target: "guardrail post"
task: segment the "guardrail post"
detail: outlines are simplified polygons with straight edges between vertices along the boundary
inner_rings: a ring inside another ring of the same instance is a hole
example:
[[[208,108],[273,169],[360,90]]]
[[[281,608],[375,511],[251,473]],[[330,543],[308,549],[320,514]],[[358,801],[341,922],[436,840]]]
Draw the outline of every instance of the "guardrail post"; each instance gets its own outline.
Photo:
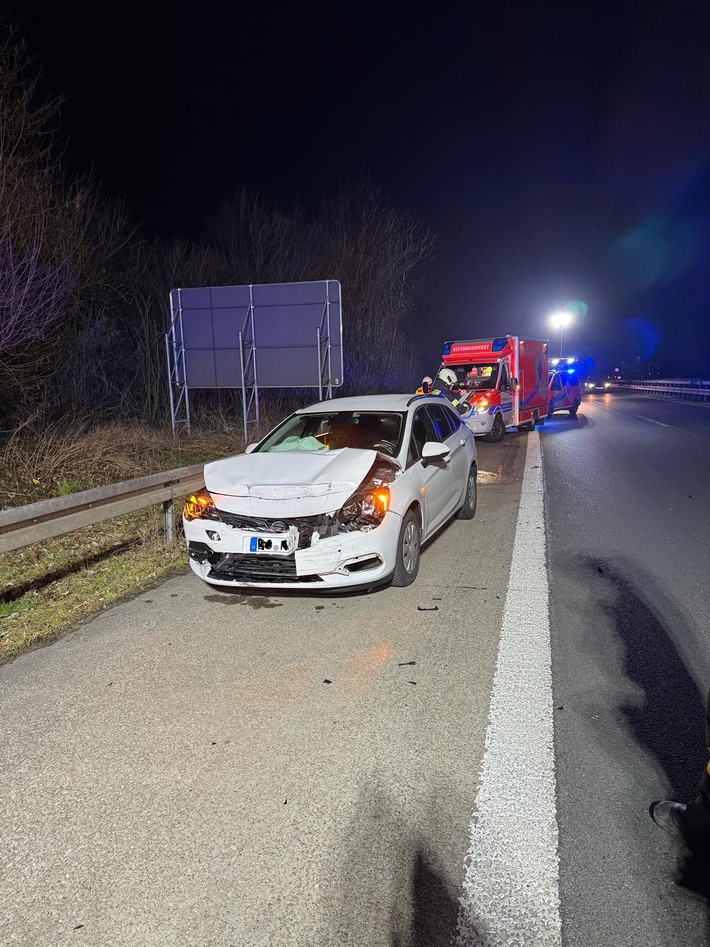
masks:
[[[164,538],[167,543],[173,543],[175,539],[174,516],[174,504],[172,499],[163,501],[164,525]]]

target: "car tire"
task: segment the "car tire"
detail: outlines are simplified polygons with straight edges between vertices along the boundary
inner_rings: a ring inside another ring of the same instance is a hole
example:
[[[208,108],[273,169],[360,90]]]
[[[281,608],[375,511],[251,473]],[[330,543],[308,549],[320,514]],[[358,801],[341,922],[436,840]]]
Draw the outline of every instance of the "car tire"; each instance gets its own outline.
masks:
[[[485,441],[491,443],[497,443],[504,439],[505,431],[505,426],[501,413],[496,414],[491,432],[482,438]]]
[[[534,431],[536,426],[536,418],[534,417],[530,421],[518,426],[518,430],[522,432],[529,433]]]
[[[580,400],[576,399],[573,404],[569,409],[569,414],[572,416],[576,416],[578,410],[580,406]]]
[[[473,519],[475,515],[477,506],[477,470],[474,464],[470,469],[467,481],[464,500],[462,505],[456,514],[456,519],[467,520]]]
[[[421,548],[421,525],[419,517],[415,511],[410,509],[403,518],[397,543],[396,558],[396,563],[392,578],[392,585],[396,587],[406,587],[413,583],[418,573]]]

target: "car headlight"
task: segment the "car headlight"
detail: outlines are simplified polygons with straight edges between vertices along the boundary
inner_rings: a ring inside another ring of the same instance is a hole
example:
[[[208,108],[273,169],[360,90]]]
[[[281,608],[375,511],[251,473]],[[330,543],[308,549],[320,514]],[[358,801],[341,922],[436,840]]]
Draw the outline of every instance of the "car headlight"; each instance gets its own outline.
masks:
[[[607,382],[604,384],[604,388],[606,389],[611,387],[611,383]]]
[[[390,492],[388,486],[381,486],[374,488],[359,489],[349,498],[334,518],[339,525],[359,528],[365,525],[375,526],[380,524],[389,508],[390,498]]]
[[[399,465],[394,459],[379,454],[366,476],[358,487],[333,517],[333,523],[336,530],[348,531],[379,526],[390,507],[390,491],[388,485],[401,475],[402,471]]]
[[[476,414],[482,414],[487,412],[490,405],[490,401],[486,399],[480,399],[476,404]]]
[[[214,502],[210,494],[206,489],[202,489],[188,498],[185,504],[184,511],[185,519],[189,521],[196,519],[205,519],[222,521],[215,507]]]

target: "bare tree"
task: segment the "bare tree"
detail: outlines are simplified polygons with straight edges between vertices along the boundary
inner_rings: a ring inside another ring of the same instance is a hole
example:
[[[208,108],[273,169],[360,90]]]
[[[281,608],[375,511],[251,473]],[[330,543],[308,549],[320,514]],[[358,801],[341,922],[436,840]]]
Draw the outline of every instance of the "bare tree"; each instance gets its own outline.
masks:
[[[58,117],[59,100],[37,102],[37,77],[33,74],[23,43],[17,41],[12,30],[7,30],[0,45],[0,353],[43,338],[52,324],[63,314],[76,283],[73,271],[66,254],[52,255],[47,251],[46,238],[52,216],[57,210],[57,195],[51,178],[57,168],[54,152],[54,125]]]
[[[75,277],[70,265],[66,260],[58,264],[43,263],[41,259],[41,247],[37,244],[18,254],[14,251],[9,239],[0,237],[0,352],[21,345],[42,339],[49,328],[63,312],[75,286]]]
[[[204,236],[223,257],[226,282],[239,283],[335,278],[342,282],[344,302],[344,343],[347,385],[352,390],[380,390],[412,385],[415,346],[407,323],[427,266],[432,257],[432,237],[413,214],[403,213],[385,203],[377,189],[365,181],[345,186],[323,197],[316,212],[308,216],[300,207],[286,212],[267,206],[256,194],[242,189],[225,202],[209,222]]]

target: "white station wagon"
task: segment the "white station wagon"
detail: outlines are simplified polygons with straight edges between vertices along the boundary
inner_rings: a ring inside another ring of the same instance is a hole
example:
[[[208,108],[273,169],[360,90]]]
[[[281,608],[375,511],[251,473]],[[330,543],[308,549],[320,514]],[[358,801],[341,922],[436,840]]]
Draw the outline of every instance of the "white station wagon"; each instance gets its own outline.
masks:
[[[291,415],[244,454],[205,465],[205,489],[187,499],[183,520],[192,570],[207,583],[218,586],[322,591],[372,587],[389,582],[396,586],[408,586],[417,576],[422,542],[431,538],[450,518],[472,519],[478,498],[475,438],[443,396],[402,394],[338,398],[311,405]]]

